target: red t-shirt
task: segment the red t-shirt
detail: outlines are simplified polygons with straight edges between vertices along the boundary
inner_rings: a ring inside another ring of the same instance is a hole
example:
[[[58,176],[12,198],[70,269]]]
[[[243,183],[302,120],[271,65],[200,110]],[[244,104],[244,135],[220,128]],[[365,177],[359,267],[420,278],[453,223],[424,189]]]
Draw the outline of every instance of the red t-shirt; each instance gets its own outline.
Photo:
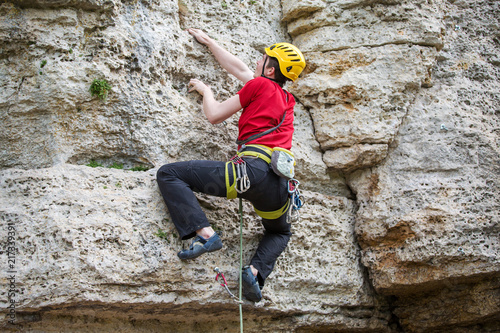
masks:
[[[264,77],[258,77],[247,82],[243,88],[238,92],[243,110],[238,122],[239,132],[238,140],[245,140],[251,136],[259,133],[278,125],[281,121],[286,109],[286,116],[284,121],[278,129],[268,134],[247,143],[248,144],[261,144],[272,148],[277,147],[281,147],[287,149],[291,149],[294,129],[293,124],[294,117],[293,110],[295,103],[293,95],[286,92],[276,83]]]

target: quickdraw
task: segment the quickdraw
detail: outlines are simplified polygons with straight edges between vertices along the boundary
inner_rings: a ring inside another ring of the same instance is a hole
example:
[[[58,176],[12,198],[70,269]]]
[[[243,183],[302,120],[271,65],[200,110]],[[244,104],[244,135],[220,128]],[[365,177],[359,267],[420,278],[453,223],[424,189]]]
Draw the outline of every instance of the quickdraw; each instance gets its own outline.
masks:
[[[246,192],[250,187],[250,181],[247,172],[246,163],[240,156],[236,155],[234,157],[229,160],[234,164],[236,172],[236,191],[241,194],[242,193]]]
[[[289,212],[291,221],[296,221],[300,218],[299,210],[303,205],[303,197],[300,192],[299,187],[300,183],[298,180],[294,179],[290,179],[289,181],[288,179],[288,192],[290,196],[291,206],[292,206]]]
[[[215,267],[214,270],[217,274],[215,278],[215,280],[219,282],[222,287],[224,287],[231,297],[238,303],[244,303],[237,298],[229,289],[227,283],[227,281],[224,275],[221,270],[217,267]],[[218,278],[221,277],[223,281],[222,283],[218,281]]]

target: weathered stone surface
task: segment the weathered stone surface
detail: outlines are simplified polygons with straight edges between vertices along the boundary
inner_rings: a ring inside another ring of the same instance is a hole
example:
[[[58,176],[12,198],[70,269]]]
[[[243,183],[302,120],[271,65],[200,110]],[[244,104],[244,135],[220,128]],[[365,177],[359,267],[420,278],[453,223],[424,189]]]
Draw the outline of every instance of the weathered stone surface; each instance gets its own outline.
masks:
[[[341,148],[326,151],[323,158],[327,166],[334,169],[341,169],[349,172],[358,169],[377,165],[387,156],[388,146],[384,144],[370,144],[362,145],[358,144],[348,148]]]
[[[390,44],[412,44],[429,46],[442,47],[444,27],[441,19],[443,15],[443,3],[439,1],[431,3],[424,1],[411,1],[398,0],[387,2],[353,1],[340,1],[330,2],[324,9],[307,16],[303,16],[298,12],[295,20],[288,16],[288,31],[294,37],[294,41],[305,51],[318,51],[322,52],[367,46],[380,46]]]
[[[493,332],[498,331],[498,311],[500,307],[500,291],[498,278],[491,277],[490,279],[477,279],[475,284],[473,277],[470,283],[458,283],[452,279],[447,281],[442,287],[427,293],[423,293],[417,297],[412,296],[401,298],[396,302],[397,307],[395,311],[401,323],[408,331],[419,332],[435,331],[440,332]]]
[[[498,43],[476,36],[477,32],[491,36],[498,36],[498,19],[493,17],[498,11],[498,5],[484,2],[460,2],[446,5],[450,16],[445,20],[447,41],[433,70],[434,86],[419,91],[407,114],[386,159],[378,167],[353,173],[347,178],[360,206],[356,218],[356,230],[363,254],[363,262],[369,270],[375,289],[384,294],[398,295],[395,312],[406,329],[417,332],[440,331],[495,331],[500,317],[498,302],[500,265],[499,224],[500,163],[498,130],[499,126],[498,110],[500,103],[497,95],[490,93],[499,89],[498,66],[493,64],[493,50],[498,50]],[[476,299],[485,299],[480,305],[473,305]]]
[[[325,8],[326,6],[325,2],[321,0],[305,0],[303,1],[284,1],[282,4],[282,10],[283,14],[282,21],[288,21],[303,16],[307,16],[314,12],[319,10]]]
[[[323,150],[361,144],[388,144],[394,139],[399,127],[415,97],[416,92],[423,86],[429,86],[431,81],[431,68],[435,62],[437,51],[433,48],[411,45],[387,45],[367,48],[363,47],[337,51],[321,52],[317,50],[307,53],[309,62],[308,75],[291,87],[310,110],[314,122],[316,136]]]
[[[178,261],[176,252],[188,243],[179,241],[155,183],[155,170],[165,162],[193,159],[227,160],[234,152],[237,116],[223,125],[211,126],[201,112],[199,95],[186,93],[188,80],[196,76],[212,86],[219,101],[235,94],[242,85],[219,67],[213,57],[184,30],[188,27],[202,28],[253,68],[265,45],[288,39],[303,49],[308,65],[301,79],[287,88],[296,96],[294,151],[298,161],[297,174],[307,202],[293,227],[294,237],[266,283],[263,302],[243,305],[246,332],[496,332],[500,318],[499,137],[499,2],[475,0],[447,1],[292,1],[170,1],[19,0],[0,3],[0,238],[1,250],[0,310],[9,315],[9,299],[16,299],[16,325],[2,317],[1,330],[49,331],[204,332],[236,331],[239,325],[237,305],[214,280],[213,267],[222,267],[233,293],[237,290],[238,242],[237,202],[200,195],[199,199],[210,220],[223,236],[224,250],[188,263]],[[247,204],[244,208],[244,261],[250,258],[263,229]],[[106,102],[92,97],[88,90],[93,79],[106,79],[113,85]],[[139,165],[150,169],[144,172],[105,168],[121,163],[126,170]],[[86,167],[92,159],[105,167]],[[15,298],[9,297],[13,274]],[[8,260],[15,252],[15,267]]]

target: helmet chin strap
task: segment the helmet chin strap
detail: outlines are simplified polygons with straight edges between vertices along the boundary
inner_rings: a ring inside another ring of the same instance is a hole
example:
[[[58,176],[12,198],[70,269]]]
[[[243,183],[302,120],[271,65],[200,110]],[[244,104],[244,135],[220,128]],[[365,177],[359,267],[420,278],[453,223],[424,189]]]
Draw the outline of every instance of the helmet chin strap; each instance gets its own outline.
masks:
[[[264,73],[264,69],[265,70],[268,57],[267,55],[265,58],[265,59],[262,69],[261,77],[263,77],[275,82],[277,83],[279,82],[275,80],[275,79],[267,77]]]
[[[264,72],[266,65],[268,57],[266,55],[265,60],[263,64],[261,76],[264,77],[266,77],[267,78],[264,73]]]

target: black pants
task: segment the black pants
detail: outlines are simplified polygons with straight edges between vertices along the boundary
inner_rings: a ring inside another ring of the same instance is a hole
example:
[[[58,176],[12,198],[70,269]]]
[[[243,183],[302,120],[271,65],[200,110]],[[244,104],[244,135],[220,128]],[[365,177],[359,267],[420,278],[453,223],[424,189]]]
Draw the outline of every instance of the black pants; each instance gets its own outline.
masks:
[[[196,191],[215,196],[226,197],[225,162],[195,160],[195,161],[180,162],[163,165],[157,172],[157,182],[174,224],[183,240],[196,236],[196,230],[206,227],[210,225],[193,192]],[[284,206],[288,198],[287,185],[286,180],[277,176],[266,162],[258,158],[245,158],[247,165],[247,170],[251,185],[250,189],[238,196],[251,202],[255,208],[261,211],[275,211]],[[259,271],[258,279],[261,286],[272,271],[278,257],[284,250],[292,234],[290,225],[287,220],[287,213],[275,220],[262,219],[262,223],[265,229],[265,233],[259,244],[255,254],[250,263]]]

